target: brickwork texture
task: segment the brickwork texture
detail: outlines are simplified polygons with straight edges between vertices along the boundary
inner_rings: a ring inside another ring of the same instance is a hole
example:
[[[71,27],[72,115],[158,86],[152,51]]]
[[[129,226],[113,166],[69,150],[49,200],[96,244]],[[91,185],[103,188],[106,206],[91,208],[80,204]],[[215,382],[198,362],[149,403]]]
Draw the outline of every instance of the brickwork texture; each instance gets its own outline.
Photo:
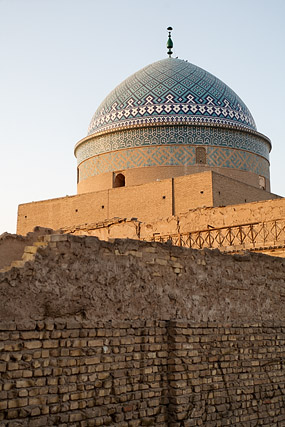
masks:
[[[125,218],[135,217],[142,221],[154,221],[158,219],[180,214],[199,207],[209,207],[273,199],[279,197],[275,195],[225,176],[208,171],[203,173],[148,183],[138,186],[124,187],[67,197],[19,205],[17,230],[17,234],[25,234],[32,231],[37,226],[52,228],[56,230],[60,228],[92,223],[106,220],[114,217]]]
[[[181,321],[143,321],[99,322],[57,319],[34,322],[1,324],[0,359],[1,380],[0,385],[0,426],[105,426],[109,425],[128,426],[225,426],[283,426],[285,421],[285,371],[284,367],[285,353],[285,324],[268,323],[252,324],[220,324],[214,323],[192,324]]]
[[[285,260],[258,254],[224,255],[217,251],[203,250],[199,251],[159,244],[130,240],[100,241],[95,237],[48,234],[38,238],[32,245],[25,248],[22,259],[0,271],[0,427],[30,426],[145,426],[255,426],[282,427],[285,422],[285,315],[284,307],[285,285]]]

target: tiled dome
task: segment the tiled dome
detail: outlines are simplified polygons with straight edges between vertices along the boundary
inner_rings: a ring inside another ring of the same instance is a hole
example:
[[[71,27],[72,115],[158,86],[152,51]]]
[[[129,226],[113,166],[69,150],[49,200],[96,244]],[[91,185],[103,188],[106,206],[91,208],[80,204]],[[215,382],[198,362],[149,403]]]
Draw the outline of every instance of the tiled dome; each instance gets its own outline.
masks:
[[[251,114],[246,106],[236,93],[216,77],[204,70],[186,61],[173,58],[168,58],[156,62],[145,67],[132,75],[125,80],[110,93],[101,104],[92,118],[88,131],[88,135],[96,134],[103,131],[135,127],[139,125],[156,124],[181,124],[228,125],[234,128],[256,130],[255,123]]]

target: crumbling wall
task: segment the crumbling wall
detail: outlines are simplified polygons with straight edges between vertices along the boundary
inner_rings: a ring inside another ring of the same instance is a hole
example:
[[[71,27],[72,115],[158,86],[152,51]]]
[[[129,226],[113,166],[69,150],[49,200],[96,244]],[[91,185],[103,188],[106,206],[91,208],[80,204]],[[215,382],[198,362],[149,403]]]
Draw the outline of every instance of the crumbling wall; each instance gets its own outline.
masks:
[[[285,320],[285,260],[260,254],[224,255],[217,250],[192,250],[164,244],[128,240],[100,241],[95,237],[63,235],[43,236],[42,248],[38,242],[25,253],[25,260],[20,262],[21,268],[13,268],[0,274],[0,320],[16,320],[27,318],[36,320],[56,316],[72,316],[79,312],[87,318],[100,319],[188,319],[192,321],[215,321],[224,322],[242,319],[253,322],[263,320]]]
[[[174,426],[260,425],[269,427],[283,425],[285,421],[285,304],[285,260],[257,254],[224,255],[217,251],[204,250],[198,251],[166,245],[130,240],[99,241],[96,237],[61,235],[54,234],[42,237],[25,251],[25,259],[0,275],[0,425],[12,427],[17,425],[33,427],[48,425],[101,426],[112,425],[139,426],[143,425]]]
[[[181,213],[175,217],[170,217],[166,219],[160,219],[142,223],[140,230],[140,238],[149,240],[155,234],[171,234],[184,233],[205,230],[208,228],[215,228],[236,226],[244,224],[248,224],[284,219],[285,217],[285,197],[280,199],[270,200],[259,202],[246,203],[238,205],[199,208],[190,210],[184,213]]]
[[[112,238],[125,238],[138,239],[150,241],[161,237],[166,241],[168,236],[174,236],[190,233],[209,231],[223,228],[222,233],[224,237],[227,235],[229,227],[244,227],[241,229],[235,229],[232,233],[239,233],[239,237],[244,234],[251,233],[249,238],[245,238],[243,242],[241,238],[236,238],[232,244],[226,237],[221,245],[221,250],[237,252],[242,249],[247,249],[283,257],[285,256],[284,224],[285,212],[285,199],[277,199],[268,201],[251,203],[222,207],[194,209],[176,216],[172,216],[162,219],[142,222],[135,218],[115,218],[105,221],[80,225],[72,227],[67,227],[60,229],[64,233],[70,233],[78,235],[92,235],[105,240]],[[204,235],[203,247],[207,247],[211,238]],[[247,227],[254,226],[254,230],[250,231]],[[219,246],[218,242],[214,242],[213,247]]]
[[[31,245],[38,239],[39,235],[50,234],[52,233],[52,230],[39,227],[35,227],[34,231],[29,233],[25,236],[17,235],[18,234],[3,233],[0,237],[0,270],[5,267],[9,266],[13,261],[18,260],[23,256],[24,250],[26,246]]]

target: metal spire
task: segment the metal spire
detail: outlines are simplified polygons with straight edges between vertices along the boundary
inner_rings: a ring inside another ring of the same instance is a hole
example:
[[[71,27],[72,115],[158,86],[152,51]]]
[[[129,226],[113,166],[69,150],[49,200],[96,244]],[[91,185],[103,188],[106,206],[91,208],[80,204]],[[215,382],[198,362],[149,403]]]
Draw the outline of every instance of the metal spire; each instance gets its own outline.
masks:
[[[167,45],[168,52],[167,52],[169,56],[170,59],[171,57],[171,56],[173,53],[171,49],[173,48],[173,42],[171,38],[171,32],[173,29],[172,27],[168,27],[167,30],[169,31]]]

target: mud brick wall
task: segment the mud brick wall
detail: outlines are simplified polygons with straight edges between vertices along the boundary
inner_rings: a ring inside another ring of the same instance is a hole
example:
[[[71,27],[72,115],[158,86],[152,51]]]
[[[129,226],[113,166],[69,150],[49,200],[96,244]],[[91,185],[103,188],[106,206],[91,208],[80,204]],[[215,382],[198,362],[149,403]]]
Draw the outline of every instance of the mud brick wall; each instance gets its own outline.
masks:
[[[142,321],[102,322],[59,319],[24,323],[1,323],[0,348],[0,426],[44,426],[48,425],[75,426],[102,426],[111,425],[130,426],[153,425],[170,426],[229,425],[256,426],[282,426],[285,422],[285,325],[273,323],[245,324],[241,325],[212,323],[195,324],[182,321]]]
[[[167,418],[167,338],[165,322],[144,322],[96,323],[82,323],[59,320],[16,325],[1,325],[0,364],[1,379],[0,384],[0,426],[15,426],[16,419],[21,425],[37,426],[58,425],[104,426],[125,423],[121,425],[165,425]]]
[[[169,419],[176,425],[195,426],[204,425],[208,427],[224,425],[237,426],[285,426],[285,328],[275,324],[255,324],[231,325],[210,323],[206,324],[195,325],[180,321],[181,322],[171,322],[168,330],[169,338],[169,358],[168,362],[169,380]]]
[[[208,171],[206,172],[157,181],[149,182],[139,186],[133,185],[101,191],[86,193],[85,189],[81,194],[19,205],[18,212],[17,234],[25,234],[33,230],[35,226],[49,227],[57,230],[61,228],[70,228],[87,225],[109,220],[114,217],[123,218],[137,218],[142,222],[157,223],[157,219],[169,217],[174,214],[179,215],[191,209],[208,206],[217,206],[250,202],[261,200],[275,199],[277,196],[255,187],[216,173]],[[202,222],[202,230],[207,226],[208,222]],[[203,213],[203,219],[208,215]],[[194,218],[191,219],[196,226]],[[232,217],[228,217],[229,223]]]
[[[192,209],[185,209],[184,213],[179,212],[175,215],[158,219],[147,218],[144,222],[135,218],[115,218],[104,221],[98,221],[94,223],[89,222],[84,224],[63,227],[61,232],[79,235],[86,235],[95,236],[101,239],[106,240],[116,238],[124,238],[137,239],[149,241],[160,236],[174,236],[178,234],[182,234],[203,231],[215,228],[232,227],[241,226],[245,224],[254,224],[253,241],[246,239],[244,243],[248,245],[245,249],[258,250],[271,255],[285,257],[284,238],[285,198],[280,199],[270,200],[261,202],[245,203],[239,205],[235,205]],[[232,246],[226,238],[223,242],[221,250],[225,251],[237,249]],[[264,222],[270,231],[261,232]],[[203,243],[205,247],[209,246],[209,239],[206,239]],[[269,224],[270,221],[277,221],[277,225]],[[228,188],[229,195],[233,190]],[[187,197],[181,200],[187,201]],[[266,250],[264,246],[270,247]]]

